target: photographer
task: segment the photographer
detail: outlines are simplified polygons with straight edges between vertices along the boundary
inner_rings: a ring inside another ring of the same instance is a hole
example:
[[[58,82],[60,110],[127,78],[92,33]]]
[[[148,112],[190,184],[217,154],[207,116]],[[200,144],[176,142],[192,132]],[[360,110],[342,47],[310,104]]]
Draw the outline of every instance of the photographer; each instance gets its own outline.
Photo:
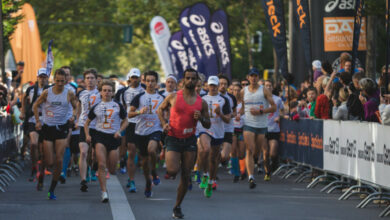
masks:
[[[24,65],[25,65],[23,61],[19,61],[16,66],[16,68],[17,70],[12,72],[12,86],[15,88],[19,87],[19,86],[21,82],[22,77],[24,70]]]

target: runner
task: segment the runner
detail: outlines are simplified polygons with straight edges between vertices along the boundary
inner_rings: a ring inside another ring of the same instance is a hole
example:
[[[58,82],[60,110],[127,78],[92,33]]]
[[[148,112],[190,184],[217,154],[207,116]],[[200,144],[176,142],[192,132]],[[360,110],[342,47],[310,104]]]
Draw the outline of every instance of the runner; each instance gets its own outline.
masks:
[[[283,115],[284,106],[282,101],[280,97],[276,95],[272,94],[272,97],[276,106],[276,110],[274,113],[270,113],[268,116],[268,130],[266,134],[266,137],[268,142],[270,157],[270,172],[271,172],[275,171],[278,166],[278,142],[280,138],[280,115]],[[264,86],[271,94],[273,90],[273,86],[271,81],[270,80],[266,80]]]
[[[167,78],[165,82],[166,88],[160,92],[159,93],[165,97],[166,97],[172,93],[176,91],[177,85],[177,80],[175,76],[170,74]]]
[[[54,192],[56,186],[61,172],[65,147],[66,147],[69,130],[69,122],[73,122],[76,118],[76,112],[77,100],[75,94],[65,87],[66,80],[65,77],[65,73],[63,69],[57,69],[55,72],[54,79],[55,83],[54,86],[44,90],[33,106],[33,110],[36,122],[36,128],[38,131],[42,129],[43,139],[43,148],[44,152],[45,166],[48,167],[55,165],[52,181],[49,189],[48,198],[52,200],[56,199]],[[42,110],[43,118],[42,116],[43,126],[39,120],[39,112],[38,108],[43,103]],[[67,117],[69,110],[69,105],[72,105],[73,109],[73,114],[70,118]],[[42,173],[39,177],[39,185],[43,186],[43,176]],[[56,154],[54,162],[54,153]]]
[[[84,130],[84,124],[88,117],[89,112],[93,106],[101,101],[101,97],[96,85],[97,83],[97,71],[94,69],[87,69],[83,74],[86,86],[86,90],[80,91],[77,95],[79,99],[78,110],[79,108],[80,114],[78,124],[80,128],[80,132],[79,145],[80,153],[79,166],[81,182],[80,185],[81,185],[80,190],[83,192],[87,192],[88,188],[86,178],[88,167],[87,163],[87,159],[89,148],[89,146],[86,140],[86,136]],[[90,134],[93,136],[95,132],[96,121],[94,119],[89,125]]]
[[[264,180],[269,181],[270,179],[270,173],[268,161],[268,146],[265,137],[267,130],[267,114],[272,113],[276,111],[276,106],[272,98],[272,94],[266,89],[258,84],[259,78],[259,73],[256,68],[252,68],[249,73],[248,79],[250,84],[241,91],[241,96],[244,97],[240,114],[243,115],[245,114],[245,118],[243,130],[244,140],[246,147],[246,166],[248,174],[250,190],[256,187],[254,176],[254,156],[259,154],[261,148],[262,149],[264,162],[265,174]]]
[[[32,109],[33,104],[42,93],[45,88],[47,87],[48,83],[48,76],[46,73],[46,68],[39,68],[37,75],[37,82],[32,86],[31,86],[26,90],[24,100],[22,103],[22,112],[19,119],[24,120],[25,118],[28,122],[24,124],[27,126],[27,134],[29,135],[31,151],[32,167],[31,175],[29,179],[30,182],[34,181],[35,176],[38,171],[38,166],[37,162],[38,162],[41,149],[41,145],[43,141],[41,131],[37,131],[35,127],[36,123],[34,115]],[[39,107],[38,109],[41,122],[42,124],[42,109]]]
[[[234,179],[233,180],[235,183],[239,181],[240,177],[240,169],[239,160],[241,160],[245,158],[245,146],[243,136],[243,131],[244,121],[245,115],[241,116],[239,112],[241,111],[242,105],[242,98],[240,92],[242,88],[240,84],[235,84],[237,85],[233,85],[233,94],[235,97],[237,101],[237,110],[238,114],[234,118],[234,132],[233,139],[231,156],[232,168],[232,174],[234,175]]]
[[[136,169],[135,162],[136,151],[135,140],[135,128],[137,120],[137,117],[127,119],[129,124],[126,130],[126,137],[128,154],[127,169],[128,175],[129,177],[127,185],[128,189],[129,187],[129,192],[134,193],[136,192],[136,188],[134,180],[135,173]],[[136,68],[132,68],[128,74],[127,79],[129,84],[129,88],[124,91],[122,97],[122,103],[127,110],[128,113],[130,110],[131,103],[134,97],[144,91],[140,84],[140,78],[141,74],[140,70]]]
[[[223,141],[221,153],[221,163],[226,166],[230,158],[230,156],[232,145],[233,140],[234,124],[234,120],[230,120],[230,122],[225,124],[224,128],[225,128],[224,138]],[[230,82],[228,78],[225,76],[221,74],[218,75],[219,81],[219,91],[222,96],[228,99],[231,110],[231,116],[233,119],[236,115],[236,112],[237,102],[235,97],[231,94],[227,92],[228,87],[230,86]],[[216,189],[217,185],[218,184],[213,184],[213,189]]]
[[[161,140],[162,128],[157,113],[156,114],[157,109],[164,100],[165,97],[156,92],[156,87],[158,79],[158,73],[153,71],[149,71],[144,74],[146,87],[146,91],[139,94],[132,100],[128,117],[132,118],[138,115],[135,129],[136,139],[136,145],[139,150],[142,161],[142,168],[146,183],[145,191],[144,193],[147,198],[152,196],[150,173],[152,176],[154,185],[158,185],[160,181],[156,171],[157,152],[160,140]]]
[[[101,101],[92,107],[88,115],[88,118],[84,125],[84,130],[87,143],[92,143],[92,140],[89,127],[91,122],[96,118],[95,133],[93,136],[98,164],[98,177],[102,193],[102,197],[101,201],[105,203],[109,201],[106,185],[106,169],[107,165],[110,173],[114,175],[116,170],[116,166],[118,162],[118,149],[120,142],[121,132],[126,129],[128,122],[126,119],[126,112],[122,105],[116,102],[112,101],[112,99],[115,89],[115,83],[109,80],[103,80],[99,86],[99,90],[101,95]]]
[[[183,72],[184,82],[184,88],[176,93],[169,95],[160,106],[158,110],[158,115],[164,131],[168,132],[165,142],[167,150],[166,159],[167,171],[171,176],[175,176],[181,167],[181,177],[177,192],[176,202],[173,211],[173,218],[183,218],[184,216],[180,206],[188,189],[190,178],[190,172],[194,165],[197,151],[195,134],[197,121],[200,121],[205,128],[210,128],[210,121],[208,113],[208,107],[206,102],[202,100],[200,96],[196,94],[195,89],[196,84],[199,78],[195,69],[188,69]],[[164,111],[167,111],[170,107],[170,119],[168,124],[164,118]]]
[[[217,76],[210,76],[208,80],[209,93],[201,98],[208,104],[209,112],[210,110],[211,127],[207,129],[201,126],[199,129],[199,135],[200,142],[198,166],[200,171],[203,171],[203,175],[201,183],[199,187],[204,190],[204,194],[207,198],[211,197],[213,188],[217,188],[216,177],[220,156],[220,149],[224,139],[225,123],[229,123],[231,119],[231,111],[228,99],[218,93],[219,79]]]
[[[74,122],[73,122],[69,124],[69,131],[67,139],[67,143],[64,154],[63,162],[63,166],[61,174],[60,179],[59,179],[62,185],[66,182],[67,173],[70,160],[71,156],[70,147],[70,142],[72,131],[74,126]],[[77,94],[77,88],[72,82],[71,67],[67,66],[62,66],[61,69],[63,69],[66,75],[66,83],[65,88],[69,89],[71,91],[75,94]],[[67,116],[68,120],[71,116],[72,118],[72,113],[73,109],[71,104],[69,104],[69,111]]]

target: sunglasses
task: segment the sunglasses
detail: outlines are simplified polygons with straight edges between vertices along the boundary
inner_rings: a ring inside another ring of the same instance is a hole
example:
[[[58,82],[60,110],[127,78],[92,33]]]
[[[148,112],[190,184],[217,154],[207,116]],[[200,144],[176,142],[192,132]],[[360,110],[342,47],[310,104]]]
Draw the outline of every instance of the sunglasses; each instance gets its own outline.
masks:
[[[240,85],[244,86],[248,86],[250,84],[248,83],[243,83]]]

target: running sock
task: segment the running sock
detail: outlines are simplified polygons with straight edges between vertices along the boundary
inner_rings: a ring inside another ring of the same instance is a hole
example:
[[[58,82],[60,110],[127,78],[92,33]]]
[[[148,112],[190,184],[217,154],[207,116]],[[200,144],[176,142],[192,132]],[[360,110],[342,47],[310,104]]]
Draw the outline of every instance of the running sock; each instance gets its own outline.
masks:
[[[232,174],[235,176],[240,176],[239,163],[239,161],[237,157],[233,157],[231,158],[232,170]]]
[[[249,179],[254,179],[254,176],[253,175],[249,175],[248,179],[251,180]]]
[[[49,190],[49,192],[54,192],[55,189],[58,181],[52,180]]]
[[[239,161],[240,169],[241,174],[244,174],[245,172],[246,167],[245,163],[245,159],[243,159]]]
[[[65,149],[63,160],[63,165],[62,172],[64,175],[65,177],[67,174],[67,169],[71,158],[71,154],[70,149],[71,148],[67,147]]]

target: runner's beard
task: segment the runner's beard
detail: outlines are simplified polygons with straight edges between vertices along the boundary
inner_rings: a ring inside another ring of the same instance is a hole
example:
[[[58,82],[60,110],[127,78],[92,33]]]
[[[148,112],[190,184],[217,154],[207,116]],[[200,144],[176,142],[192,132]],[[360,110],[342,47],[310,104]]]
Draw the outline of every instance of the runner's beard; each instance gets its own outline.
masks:
[[[196,86],[196,84],[194,84],[188,83],[190,84],[186,84],[185,87],[185,88],[190,90],[194,90]]]

